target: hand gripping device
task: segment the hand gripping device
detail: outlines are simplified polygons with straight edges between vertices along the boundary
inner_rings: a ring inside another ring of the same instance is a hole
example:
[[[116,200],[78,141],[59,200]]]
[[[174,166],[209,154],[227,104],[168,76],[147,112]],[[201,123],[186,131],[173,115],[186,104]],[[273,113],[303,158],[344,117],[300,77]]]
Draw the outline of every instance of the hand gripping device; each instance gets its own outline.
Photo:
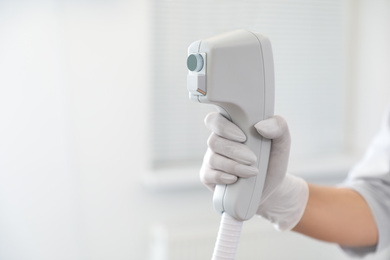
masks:
[[[213,202],[214,207],[218,212],[225,213],[237,220],[242,221],[247,220],[254,216],[259,205],[267,170],[271,141],[260,136],[254,127],[256,123],[272,116],[274,111],[274,71],[272,51],[270,41],[263,35],[244,30],[237,30],[194,42],[188,48],[187,66],[189,71],[187,78],[187,88],[190,95],[190,99],[197,102],[216,105],[218,111],[241,128],[247,137],[245,144],[257,155],[258,176],[247,178],[239,178],[236,183],[229,185],[217,185],[214,193]]]

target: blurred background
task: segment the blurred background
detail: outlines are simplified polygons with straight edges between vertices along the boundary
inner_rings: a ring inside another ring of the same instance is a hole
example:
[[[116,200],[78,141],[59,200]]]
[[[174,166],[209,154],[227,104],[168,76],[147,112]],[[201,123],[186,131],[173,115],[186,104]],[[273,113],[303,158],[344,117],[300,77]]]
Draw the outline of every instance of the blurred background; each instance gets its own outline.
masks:
[[[207,259],[211,257],[220,217],[212,208],[211,193],[200,185],[198,173],[209,133],[203,124],[203,117],[214,108],[190,102],[186,88],[186,66],[187,48],[191,42],[223,32],[241,28],[259,32],[270,38],[274,50],[276,89],[276,113],[285,117],[290,125],[293,145],[289,171],[310,181],[323,184],[335,184],[342,181],[350,168],[357,162],[380,125],[381,117],[390,97],[390,2],[386,0],[248,0],[242,1],[226,0],[200,1],[146,0],[16,1],[2,0],[0,4],[0,259],[143,259],[152,260]],[[294,233],[279,233],[263,220],[255,218],[245,223],[237,259],[350,259],[335,245],[316,241]],[[366,259],[389,259],[389,251]]]

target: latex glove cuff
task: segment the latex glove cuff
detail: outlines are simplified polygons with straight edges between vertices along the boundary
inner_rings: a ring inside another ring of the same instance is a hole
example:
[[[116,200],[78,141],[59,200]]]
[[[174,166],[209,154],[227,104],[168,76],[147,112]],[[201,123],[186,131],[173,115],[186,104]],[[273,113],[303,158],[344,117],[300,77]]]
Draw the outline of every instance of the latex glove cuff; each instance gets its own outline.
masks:
[[[291,230],[296,226],[302,217],[306,207],[309,195],[308,183],[301,178],[291,175],[287,175],[281,183],[269,197],[269,198],[261,203],[258,209],[257,214],[273,223],[276,229],[283,231]]]

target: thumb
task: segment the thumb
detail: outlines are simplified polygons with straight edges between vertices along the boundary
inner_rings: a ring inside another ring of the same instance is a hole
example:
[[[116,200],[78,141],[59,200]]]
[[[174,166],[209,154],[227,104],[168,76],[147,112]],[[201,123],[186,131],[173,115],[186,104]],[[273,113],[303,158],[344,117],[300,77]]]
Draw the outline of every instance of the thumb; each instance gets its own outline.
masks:
[[[263,193],[262,201],[266,201],[273,192],[277,186],[281,183],[284,178],[287,171],[291,140],[290,139],[290,135],[287,123],[285,119],[279,116],[274,116],[256,124],[255,127],[259,133],[261,135],[266,138],[271,139],[271,146],[269,162],[268,167]]]
[[[254,126],[259,134],[268,139],[272,139],[273,150],[277,151],[279,150],[283,150],[287,147],[290,148],[290,135],[287,123],[283,117],[279,116],[274,116],[259,122]]]

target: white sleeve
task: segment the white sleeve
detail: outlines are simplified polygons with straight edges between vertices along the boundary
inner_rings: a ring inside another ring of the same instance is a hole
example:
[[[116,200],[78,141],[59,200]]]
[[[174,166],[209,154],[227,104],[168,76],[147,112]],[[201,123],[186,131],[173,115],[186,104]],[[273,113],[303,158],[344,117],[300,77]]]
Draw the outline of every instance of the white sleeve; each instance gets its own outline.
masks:
[[[374,247],[358,248],[342,247],[348,254],[356,256],[363,256],[369,253],[378,252],[390,246],[390,110],[388,109],[383,121],[382,126],[380,131],[373,140],[367,150],[363,158],[350,172],[343,185],[356,191],[365,199],[369,206],[375,219],[379,234],[378,244]]]

